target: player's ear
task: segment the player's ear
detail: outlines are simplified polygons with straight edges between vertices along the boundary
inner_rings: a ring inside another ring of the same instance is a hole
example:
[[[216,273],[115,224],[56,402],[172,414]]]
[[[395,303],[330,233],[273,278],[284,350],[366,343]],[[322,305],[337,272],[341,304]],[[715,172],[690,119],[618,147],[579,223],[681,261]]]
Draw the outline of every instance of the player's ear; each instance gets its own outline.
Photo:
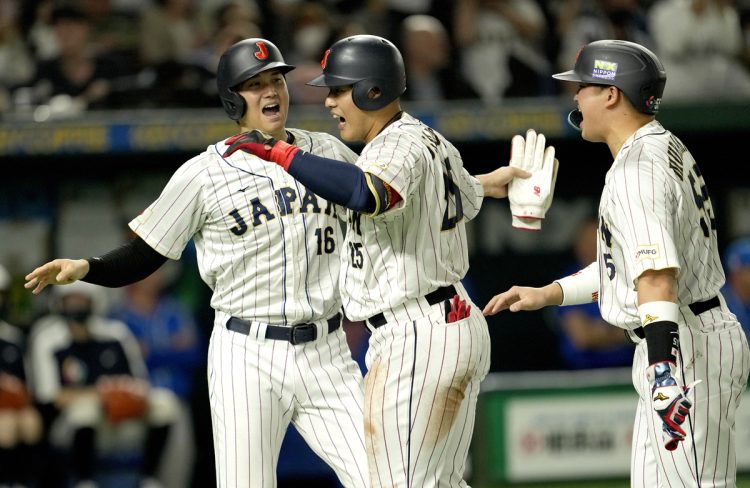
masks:
[[[607,92],[607,105],[610,106],[614,105],[620,101],[624,96],[624,95],[617,87],[613,86],[609,86],[606,88]]]

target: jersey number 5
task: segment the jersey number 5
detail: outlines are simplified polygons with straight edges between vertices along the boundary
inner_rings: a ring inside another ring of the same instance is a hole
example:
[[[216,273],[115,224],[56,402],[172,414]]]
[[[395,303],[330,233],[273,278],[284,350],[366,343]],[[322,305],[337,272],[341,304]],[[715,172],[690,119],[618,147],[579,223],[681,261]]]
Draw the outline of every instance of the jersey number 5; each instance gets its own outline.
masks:
[[[449,158],[445,157],[443,161],[445,168],[443,175],[445,190],[446,207],[443,218],[441,230],[449,230],[455,228],[456,225],[463,217],[462,203],[460,191],[453,179]],[[450,218],[451,203],[451,195],[453,195],[455,200],[454,216]]]

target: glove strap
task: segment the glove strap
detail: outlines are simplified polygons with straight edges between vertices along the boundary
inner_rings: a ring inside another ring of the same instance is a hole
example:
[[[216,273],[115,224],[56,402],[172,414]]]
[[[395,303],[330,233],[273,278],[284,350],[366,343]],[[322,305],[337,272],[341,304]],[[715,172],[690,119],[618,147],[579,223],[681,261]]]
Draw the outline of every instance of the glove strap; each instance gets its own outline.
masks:
[[[292,160],[300,149],[295,146],[282,141],[278,141],[273,146],[269,154],[270,160],[280,165],[284,170],[288,171]]]
[[[518,229],[526,230],[537,231],[541,230],[542,224],[543,219],[533,218],[526,218],[512,215],[512,227]]]

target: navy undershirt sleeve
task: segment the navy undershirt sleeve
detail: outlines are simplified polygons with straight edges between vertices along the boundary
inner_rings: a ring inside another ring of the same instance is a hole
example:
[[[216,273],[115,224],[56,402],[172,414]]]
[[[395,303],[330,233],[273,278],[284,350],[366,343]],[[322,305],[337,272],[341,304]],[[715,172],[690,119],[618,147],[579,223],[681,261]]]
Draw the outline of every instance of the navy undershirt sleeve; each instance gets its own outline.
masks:
[[[367,184],[365,173],[357,166],[349,163],[317,156],[299,150],[293,158],[288,170],[292,176],[316,194],[327,200],[359,212],[373,213],[376,209],[376,199]]]
[[[89,266],[89,271],[82,281],[107,287],[121,287],[141,280],[156,271],[168,258],[160,254],[138,236],[124,245],[101,256],[88,258]]]

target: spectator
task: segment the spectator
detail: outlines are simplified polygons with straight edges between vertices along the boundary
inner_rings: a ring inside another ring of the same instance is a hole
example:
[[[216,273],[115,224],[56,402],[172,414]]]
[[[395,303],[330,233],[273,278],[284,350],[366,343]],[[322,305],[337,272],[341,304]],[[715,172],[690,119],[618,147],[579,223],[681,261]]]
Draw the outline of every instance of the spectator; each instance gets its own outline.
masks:
[[[712,100],[719,98],[730,99],[750,99],[750,74],[740,59],[743,47],[743,37],[738,13],[730,0],[664,0],[653,6],[649,13],[650,27],[656,42],[655,50],[662,60],[670,77],[664,95],[666,99],[678,101],[704,100],[709,93]]]
[[[56,447],[69,450],[72,460],[66,467],[80,487],[94,487],[96,447],[105,447],[109,450],[123,451],[123,440],[135,429],[147,429],[142,446],[141,486],[160,486],[155,478],[169,430],[177,409],[176,400],[170,391],[160,388],[149,388],[145,367],[137,343],[125,324],[103,318],[104,305],[102,295],[103,289],[87,283],[80,282],[56,289],[55,309],[60,313],[41,318],[32,329],[29,348],[37,400],[48,407],[51,413],[50,441]],[[119,412],[110,406],[111,392],[115,388],[130,391],[133,409],[127,412]]]
[[[4,321],[6,315],[11,281],[8,272],[0,264],[0,486],[27,486],[31,484],[34,472],[35,449],[42,437],[42,423],[40,414],[30,400],[24,356],[24,338],[21,330]]]
[[[426,15],[413,15],[406,18],[402,24],[402,33],[401,37],[407,72],[408,86],[404,96],[405,100],[420,101],[437,101],[453,99],[464,99],[477,98],[478,94],[468,83],[457,69],[451,63],[451,50],[450,41],[446,30],[440,21],[434,17]]]
[[[208,38],[200,20],[193,7],[193,0],[159,0],[142,14],[140,30],[141,34],[140,54],[142,65],[152,69],[155,76],[145,104],[157,107],[173,106],[184,107],[214,107],[216,94],[215,83],[215,73],[210,65],[211,59],[206,60],[205,52]]]
[[[551,70],[543,51],[543,40],[546,30],[546,19],[536,0],[465,0],[457,4],[455,18],[456,42],[462,55],[462,73],[485,102],[496,102],[507,96],[526,96],[537,95],[541,89],[541,75],[547,75]]]
[[[366,2],[368,11],[366,15],[372,20],[371,28],[372,32],[388,39],[399,39],[399,27],[408,16],[415,15],[426,15],[431,13],[436,0],[369,0]]]
[[[201,28],[198,20],[194,15],[193,0],[157,0],[154,6],[144,11],[141,20],[141,43],[140,50],[142,62],[146,65],[160,65],[166,63],[188,63],[194,50],[204,44],[206,37]]]
[[[138,30],[137,17],[131,13],[115,9],[112,0],[80,0],[82,6],[91,26],[91,46],[94,53],[99,56],[108,55],[118,55],[131,62],[136,61],[140,37]]]
[[[722,292],[729,308],[736,316],[746,333],[750,338],[750,238],[746,237],[735,240],[730,244],[725,253],[724,263],[727,276],[727,280]]]
[[[111,81],[117,74],[117,67],[103,58],[97,57],[91,53],[89,40],[90,24],[83,12],[75,7],[64,6],[55,8],[52,14],[52,24],[60,52],[57,58],[39,63],[37,70],[37,79],[35,87],[36,100],[43,103],[52,102],[51,98],[60,95],[72,98],[71,111],[81,110],[87,107],[96,108],[106,106],[106,100],[111,88]]]
[[[559,68],[568,69],[582,46],[596,40],[609,39],[625,40],[635,42],[648,48],[653,48],[653,39],[649,33],[645,13],[641,10],[638,0],[558,0],[552,7],[556,21],[556,31],[561,43],[557,59]],[[567,89],[573,89],[574,85],[566,86]],[[670,71],[670,85],[672,75]]]
[[[33,19],[32,24],[29,29],[28,38],[32,52],[34,53],[37,61],[48,61],[54,59],[59,56],[60,51],[54,30],[52,26],[52,16],[55,5],[54,0],[41,0],[33,7],[33,11],[29,14]],[[27,9],[32,9],[33,2],[29,2],[25,7]]]
[[[125,301],[113,310],[111,317],[125,323],[138,341],[148,372],[151,386],[171,390],[180,401],[176,420],[170,432],[161,479],[169,486],[182,487],[188,486],[190,471],[184,467],[192,465],[195,445],[189,401],[192,392],[195,369],[204,362],[203,345],[193,317],[176,301],[165,294],[165,269],[161,268],[142,280],[125,287]]]
[[[23,38],[20,22],[20,9],[18,0],[0,0],[0,92],[21,85],[27,84],[32,78],[34,74],[34,60]],[[0,102],[0,108],[2,108],[2,102]]]
[[[208,30],[213,33],[209,41],[204,45],[194,51],[191,57],[191,63],[196,65],[215,75],[219,60],[224,51],[234,44],[244,39],[260,36],[261,30],[258,24],[259,21],[257,7],[253,8],[243,1],[231,1],[216,8],[209,17],[213,17]]]
[[[561,356],[568,367],[572,369],[579,369],[609,367],[628,367],[632,365],[634,350],[634,346],[626,337],[622,330],[603,321],[597,301],[585,304],[559,307],[555,310],[560,326],[559,344]],[[583,268],[588,264],[596,260],[597,250],[597,220],[593,218],[584,222],[578,232],[574,247],[575,262],[563,275],[573,273]]]
[[[356,21],[339,18],[341,22],[331,27],[328,40],[324,45],[319,47],[319,51],[315,54],[308,52],[309,58],[300,60],[295,63],[296,68],[287,74],[287,83],[292,103],[296,105],[309,104],[323,104],[326,94],[316,87],[307,85],[308,81],[320,73],[321,62],[325,48],[338,40],[354,35],[366,34],[367,30],[364,25]],[[303,32],[302,37],[309,36]]]

